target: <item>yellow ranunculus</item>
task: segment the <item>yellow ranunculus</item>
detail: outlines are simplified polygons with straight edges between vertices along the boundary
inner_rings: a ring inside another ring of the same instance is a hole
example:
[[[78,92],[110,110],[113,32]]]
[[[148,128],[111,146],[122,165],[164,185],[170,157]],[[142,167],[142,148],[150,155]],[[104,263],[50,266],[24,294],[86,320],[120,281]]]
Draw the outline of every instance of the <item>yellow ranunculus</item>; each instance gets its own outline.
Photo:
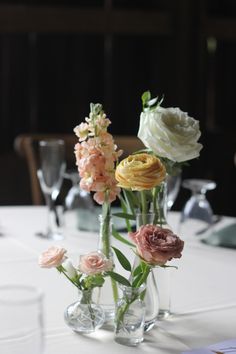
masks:
[[[166,175],[166,171],[164,166],[158,158],[152,155],[145,153],[142,153],[129,156],[120,162],[116,169],[115,176],[121,188],[135,190],[139,191],[151,189],[161,183],[165,179]]]

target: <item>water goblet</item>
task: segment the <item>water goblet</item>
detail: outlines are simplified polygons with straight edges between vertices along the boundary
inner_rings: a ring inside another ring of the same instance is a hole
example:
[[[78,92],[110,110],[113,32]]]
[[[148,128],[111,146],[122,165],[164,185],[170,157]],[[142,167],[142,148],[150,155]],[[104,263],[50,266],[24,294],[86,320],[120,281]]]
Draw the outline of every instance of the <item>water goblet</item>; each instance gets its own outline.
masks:
[[[31,285],[17,284],[4,284],[0,286],[0,353],[5,354],[24,354],[29,353],[40,354],[44,354],[43,315],[43,294],[41,290]]]
[[[63,140],[43,140],[39,142],[39,153],[40,157],[41,167],[37,172],[41,188],[43,192],[48,210],[48,222],[47,229],[46,233],[39,232],[37,235],[50,239],[59,240],[63,238],[61,227],[61,222],[55,202],[59,194],[61,187],[63,179],[63,174],[65,170],[66,166],[65,159],[65,149]]]
[[[182,184],[183,187],[191,190],[191,197],[186,203],[181,213],[179,228],[179,232],[181,233],[184,238],[191,234],[197,235],[201,235],[211,227],[214,223],[214,218],[213,211],[210,204],[206,198],[206,192],[212,190],[216,188],[216,184],[213,180],[197,179],[185,179]]]

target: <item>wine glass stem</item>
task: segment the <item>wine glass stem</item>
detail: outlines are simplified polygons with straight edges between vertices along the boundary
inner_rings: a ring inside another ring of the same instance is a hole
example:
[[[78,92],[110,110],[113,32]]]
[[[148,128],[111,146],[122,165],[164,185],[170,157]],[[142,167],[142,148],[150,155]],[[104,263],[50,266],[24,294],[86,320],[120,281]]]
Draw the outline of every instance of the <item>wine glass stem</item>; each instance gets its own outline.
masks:
[[[51,232],[59,227],[60,227],[60,222],[56,207],[53,199],[51,194],[45,194],[45,199],[48,210],[48,221],[47,225],[48,233],[52,233]]]

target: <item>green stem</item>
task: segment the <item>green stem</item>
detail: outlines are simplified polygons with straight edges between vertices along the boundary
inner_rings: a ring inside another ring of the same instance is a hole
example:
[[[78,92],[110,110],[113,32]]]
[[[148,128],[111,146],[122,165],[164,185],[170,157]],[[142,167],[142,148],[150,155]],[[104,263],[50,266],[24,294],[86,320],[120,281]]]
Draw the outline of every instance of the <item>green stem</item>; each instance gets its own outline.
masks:
[[[146,195],[145,190],[143,190],[140,192],[141,196],[141,207],[142,211],[141,209],[142,219],[142,223],[144,226],[147,222],[146,213],[147,215],[148,210],[147,206]]]
[[[105,201],[102,207],[102,223],[101,230],[102,236],[101,234],[102,240],[102,250],[104,254],[107,258],[110,258],[110,217],[111,219],[110,212],[110,203],[106,202]]]
[[[118,299],[118,289],[116,281],[110,277],[111,281],[113,294],[114,302],[116,303]]]
[[[109,259],[111,256],[111,251],[110,236],[111,230],[110,230],[111,210],[110,204],[108,201],[108,196],[106,196],[106,200],[103,205],[102,208],[102,227],[101,231],[102,235],[101,234],[102,240],[102,245],[101,249],[105,256]],[[111,283],[114,301],[115,303],[118,299],[118,290],[116,281],[114,279],[110,278],[111,279]]]
[[[130,300],[126,300],[125,304],[120,308],[118,310],[116,314],[116,320],[115,318],[116,324],[116,328],[119,329],[122,322],[123,322],[124,316],[127,311],[129,307],[137,298],[137,295],[135,298],[135,296],[129,301]]]
[[[154,218],[153,223],[154,225],[158,223],[158,213],[157,200],[158,190],[157,188],[159,187],[155,187],[155,189],[154,187],[152,192],[153,198],[153,206]]]
[[[78,288],[81,289],[79,285],[80,284],[76,284],[78,283],[74,281],[67,275],[62,266],[58,266],[57,269],[60,273],[63,273],[68,280],[74,285]]]
[[[146,283],[146,281],[151,269],[150,266],[145,263],[143,263],[144,265],[143,274],[139,281],[136,285],[136,288],[139,288],[145,281]]]
[[[92,295],[91,290],[87,290],[83,291],[82,289],[82,299],[81,303],[86,304],[88,307],[89,312],[92,323],[93,329],[95,329],[95,315],[92,307],[91,302]]]

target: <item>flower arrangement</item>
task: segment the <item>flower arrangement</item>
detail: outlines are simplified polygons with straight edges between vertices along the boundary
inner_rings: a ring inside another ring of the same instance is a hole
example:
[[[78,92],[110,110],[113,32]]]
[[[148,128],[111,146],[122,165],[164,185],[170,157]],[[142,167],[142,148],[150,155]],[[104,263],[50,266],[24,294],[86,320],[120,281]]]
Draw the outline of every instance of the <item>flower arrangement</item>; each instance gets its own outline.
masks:
[[[176,173],[186,161],[198,157],[202,146],[198,141],[200,135],[199,122],[189,116],[178,108],[165,108],[161,106],[162,102],[158,97],[152,98],[148,90],[142,96],[143,110],[140,116],[140,124],[138,134],[145,146],[144,150],[136,152],[118,163],[118,160],[122,153],[117,147],[111,134],[108,133],[108,128],[111,123],[104,112],[101,104],[91,104],[88,118],[73,129],[79,141],[75,146],[76,163],[80,177],[80,186],[83,190],[93,193],[94,200],[102,206],[102,246],[99,250],[80,257],[78,267],[74,267],[72,263],[66,256],[67,251],[63,248],[53,247],[42,253],[39,259],[39,265],[44,268],[55,268],[80,290],[85,291],[103,287],[106,277],[111,278],[114,298],[117,302],[117,283],[132,289],[141,289],[141,297],[143,299],[148,289],[145,290],[145,285],[152,269],[156,267],[170,267],[166,263],[174,258],[181,258],[184,242],[169,229],[163,226],[163,220],[158,197],[162,193],[163,185],[167,175]],[[118,248],[111,247],[110,234],[111,204],[118,196],[121,201],[122,212],[114,215],[124,218],[126,222],[128,235],[133,243],[129,242],[114,229],[113,236],[131,246],[139,262],[132,265],[129,260]],[[116,328],[124,324],[124,317],[132,304],[140,294],[135,291],[131,298],[126,298],[124,304],[116,313]],[[123,270],[130,272],[128,278],[116,272],[110,252],[112,248]],[[142,219],[134,233],[129,220],[136,220],[137,213],[141,213]],[[153,221],[149,222],[147,215],[151,211],[154,215]],[[93,318],[92,308],[90,308],[91,317]],[[92,301],[90,296],[88,302]]]
[[[80,256],[78,267],[74,267],[70,259],[66,256],[67,250],[61,247],[52,246],[41,254],[38,261],[39,266],[43,268],[55,268],[62,274],[78,289],[79,295],[79,300],[67,307],[64,315],[66,323],[75,331],[78,332],[89,333],[102,326],[105,319],[105,315],[103,309],[92,302],[92,292],[94,288],[100,288],[103,286],[107,272],[113,270],[113,263],[100,252],[96,252],[96,251]]]
[[[131,272],[128,279],[113,271],[106,272],[115,280],[127,289],[123,300],[118,303],[115,320],[115,335],[123,340],[128,330],[131,335],[135,330],[136,325],[130,326],[130,319],[128,319],[130,312],[133,319],[135,310],[130,311],[130,307],[139,297],[143,299],[145,295],[146,282],[152,268],[159,267],[171,267],[166,265],[166,262],[171,260],[174,258],[180,258],[184,246],[184,242],[170,230],[162,228],[156,225],[151,225],[147,224],[140,227],[138,231],[129,233],[131,240],[135,243],[136,247],[135,252],[140,259],[140,263],[133,268],[126,256],[118,249],[114,248],[115,253],[121,265],[125,270]],[[144,319],[137,319],[142,322],[141,328],[143,331],[145,322]],[[127,343],[132,344],[132,338],[127,339]],[[142,333],[139,329],[140,341],[142,341]],[[133,335],[137,337],[137,334]]]
[[[91,103],[89,117],[86,117],[84,122],[74,128],[74,132],[79,139],[79,141],[75,146],[75,150],[76,162],[79,174],[81,178],[80,183],[80,188],[88,192],[95,192],[93,196],[94,200],[99,204],[102,205],[103,231],[102,229],[103,247],[102,252],[109,258],[110,246],[109,232],[110,212],[110,203],[116,199],[120,192],[120,188],[117,186],[117,182],[115,178],[115,166],[122,151],[117,149],[112,136],[107,130],[111,122],[106,116],[104,112],[101,104],[95,104]]]
[[[81,255],[79,263],[77,268],[73,265],[70,259],[66,256],[67,250],[61,247],[53,246],[42,253],[39,257],[38,263],[40,267],[45,268],[55,268],[69,280],[76,287],[81,290],[91,290],[96,287],[100,287],[103,285],[106,272],[112,270],[113,266],[112,262],[108,259],[100,252],[91,252],[85,255]]]
[[[108,258],[112,259],[110,235],[111,204],[120,193],[120,189],[115,178],[115,168],[122,151],[118,150],[111,134],[107,131],[111,121],[107,118],[105,113],[101,104],[95,104],[91,103],[89,117],[86,117],[84,122],[75,127],[74,131],[79,140],[75,147],[76,162],[79,174],[81,178],[80,183],[80,188],[86,191],[94,193],[93,197],[96,202],[102,206],[102,214],[100,222],[100,235],[101,241],[99,247],[100,251]],[[115,304],[118,296],[118,292],[116,284],[111,278],[111,284],[114,301]],[[102,296],[99,294],[100,301],[102,301]]]
[[[160,207],[161,203],[158,199],[164,194],[164,187],[163,183],[166,179],[167,175],[174,175],[180,171],[183,165],[187,161],[198,157],[202,146],[198,141],[201,134],[199,127],[199,122],[178,108],[165,108],[161,106],[163,98],[159,100],[158,96],[152,99],[150,91],[145,91],[142,96],[143,110],[140,115],[140,120],[138,136],[145,146],[144,150],[136,152],[120,162],[116,169],[115,176],[124,195],[120,197],[123,213],[115,214],[128,220],[134,219],[138,211],[144,215],[151,211],[155,214],[154,223],[165,223],[164,212]],[[130,227],[127,221],[128,230],[130,231]],[[144,218],[143,224],[147,223]]]

